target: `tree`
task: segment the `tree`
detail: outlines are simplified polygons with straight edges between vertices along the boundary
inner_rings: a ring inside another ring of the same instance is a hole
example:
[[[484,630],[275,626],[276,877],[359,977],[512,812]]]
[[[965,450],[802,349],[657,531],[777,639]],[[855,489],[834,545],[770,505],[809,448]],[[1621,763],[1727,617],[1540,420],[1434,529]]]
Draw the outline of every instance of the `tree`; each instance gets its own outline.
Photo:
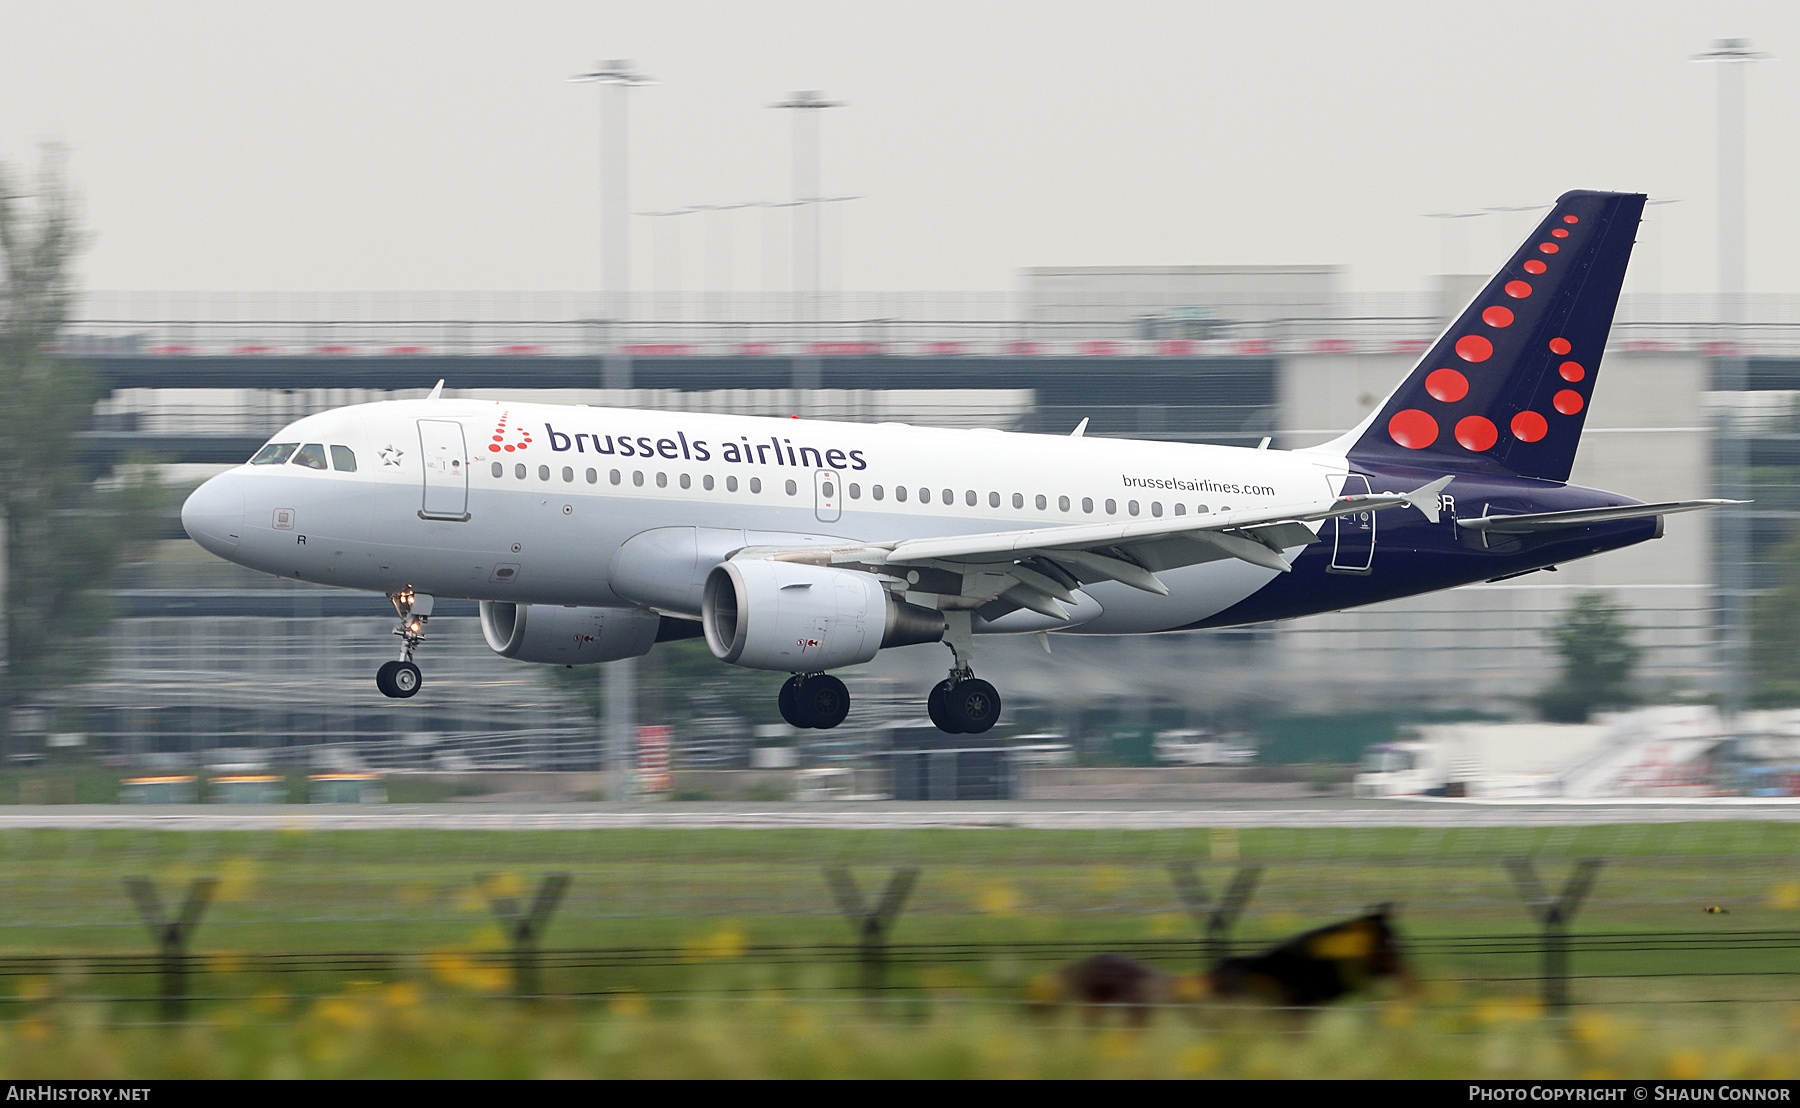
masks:
[[[1537,695],[1536,703],[1543,718],[1557,722],[1584,722],[1593,710],[1629,707],[1640,699],[1631,681],[1642,651],[1630,641],[1634,630],[1625,618],[1625,607],[1611,603],[1604,593],[1586,593],[1578,597],[1557,627],[1548,633],[1564,662],[1560,679]]]
[[[1755,597],[1751,615],[1750,661],[1753,703],[1761,707],[1778,707],[1800,704],[1800,535],[1795,535],[1774,558],[1782,573],[1784,584]]]
[[[12,708],[45,700],[51,692],[88,674],[100,661],[96,640],[109,628],[112,580],[131,543],[145,534],[162,500],[153,480],[141,477],[103,490],[80,454],[76,433],[88,423],[98,389],[82,366],[54,355],[73,299],[72,262],[82,243],[69,194],[53,156],[46,158],[35,189],[25,196],[10,168],[0,162],[0,391],[5,419],[0,419],[0,551],[4,556],[5,643],[0,681],[0,750],[9,745]]]

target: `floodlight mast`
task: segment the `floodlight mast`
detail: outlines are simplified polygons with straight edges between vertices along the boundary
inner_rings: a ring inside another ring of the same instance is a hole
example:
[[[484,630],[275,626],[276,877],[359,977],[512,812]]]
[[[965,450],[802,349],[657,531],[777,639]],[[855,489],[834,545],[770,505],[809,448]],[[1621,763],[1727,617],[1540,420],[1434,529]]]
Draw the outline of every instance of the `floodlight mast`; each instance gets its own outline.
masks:
[[[1745,97],[1744,76],[1745,64],[1770,57],[1754,50],[1746,38],[1716,39],[1711,50],[1692,56],[1691,61],[1718,63],[1718,321],[1721,352],[1715,364],[1714,387],[1727,394],[1728,401],[1721,412],[1718,495],[1742,501],[1750,500],[1747,445],[1738,402],[1746,386],[1747,361],[1741,345],[1746,311]],[[1719,659],[1722,678],[1720,691],[1726,734],[1733,739],[1741,738],[1739,719],[1748,699],[1750,570],[1748,506],[1726,505],[1718,517],[1718,552],[1720,591]]]
[[[600,61],[591,72],[572,76],[570,81],[601,84],[601,284],[603,329],[602,382],[607,389],[629,389],[632,385],[632,371],[622,326],[629,313],[629,286],[627,92],[634,86],[654,83],[652,79],[637,72],[629,60]],[[637,791],[631,756],[636,730],[637,659],[620,659],[600,667],[605,707],[602,740],[604,746],[608,798],[617,803],[636,799]]]

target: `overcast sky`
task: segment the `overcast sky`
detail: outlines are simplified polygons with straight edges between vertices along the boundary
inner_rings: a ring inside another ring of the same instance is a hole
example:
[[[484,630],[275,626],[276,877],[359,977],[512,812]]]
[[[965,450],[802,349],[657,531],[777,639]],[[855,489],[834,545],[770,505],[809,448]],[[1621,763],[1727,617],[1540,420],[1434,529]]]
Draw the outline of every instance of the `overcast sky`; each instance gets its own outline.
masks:
[[[1027,265],[1343,264],[1356,290],[1420,289],[1445,263],[1442,212],[1546,203],[1568,188],[1633,189],[1680,202],[1651,208],[1630,288],[1703,293],[1715,287],[1715,70],[1687,60],[1719,36],[1743,36],[1777,57],[1749,71],[1750,289],[1800,294],[1800,224],[1793,207],[1800,152],[1800,4],[1785,2],[1327,2],[754,2],[168,2],[0,0],[0,160],[30,170],[43,142],[62,143],[92,241],[81,268],[90,289],[590,289],[598,287],[598,89],[565,80],[603,58],[630,58],[660,83],[631,94],[631,207],[638,211],[787,198],[792,193],[789,115],[766,106],[795,89],[822,89],[848,106],[824,113],[824,193],[861,197],[832,207],[826,253],[830,284],[849,289],[1004,290]],[[787,216],[750,209],[730,215],[634,220],[633,285],[787,287]],[[1528,226],[1529,214],[1471,218],[1459,268],[1491,270]]]

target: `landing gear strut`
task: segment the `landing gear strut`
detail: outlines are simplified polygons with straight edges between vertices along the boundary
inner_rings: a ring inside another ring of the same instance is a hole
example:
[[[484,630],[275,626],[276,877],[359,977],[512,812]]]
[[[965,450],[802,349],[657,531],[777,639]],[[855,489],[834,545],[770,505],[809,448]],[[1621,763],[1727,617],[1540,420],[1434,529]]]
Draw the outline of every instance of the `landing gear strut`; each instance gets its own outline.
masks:
[[[932,688],[927,701],[928,716],[938,729],[950,734],[980,734],[992,728],[1000,716],[1002,705],[1001,698],[993,685],[975,677],[968,661],[972,652],[969,614],[965,611],[947,611],[944,643],[953,653],[953,663],[946,679]]]
[[[402,639],[401,659],[386,662],[377,670],[376,681],[378,691],[390,698],[409,698],[417,693],[422,684],[422,673],[412,660],[414,652],[424,638],[425,628],[433,608],[433,597],[408,590],[388,595],[402,621],[392,633]]]
[[[792,726],[803,729],[831,729],[843,722],[849,710],[850,698],[844,683],[832,675],[820,673],[807,675],[797,674],[784,683],[777,700],[783,719]]]

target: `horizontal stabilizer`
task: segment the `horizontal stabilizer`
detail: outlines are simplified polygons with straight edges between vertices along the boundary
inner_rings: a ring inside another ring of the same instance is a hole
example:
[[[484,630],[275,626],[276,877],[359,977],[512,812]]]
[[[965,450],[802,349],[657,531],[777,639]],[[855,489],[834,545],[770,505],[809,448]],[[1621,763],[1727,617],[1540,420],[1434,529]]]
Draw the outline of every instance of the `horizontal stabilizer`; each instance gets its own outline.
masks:
[[[1623,506],[1611,508],[1581,509],[1555,512],[1481,517],[1457,520],[1457,526],[1473,530],[1523,534],[1599,523],[1665,515],[1750,502],[1722,499],[1708,499]]]

